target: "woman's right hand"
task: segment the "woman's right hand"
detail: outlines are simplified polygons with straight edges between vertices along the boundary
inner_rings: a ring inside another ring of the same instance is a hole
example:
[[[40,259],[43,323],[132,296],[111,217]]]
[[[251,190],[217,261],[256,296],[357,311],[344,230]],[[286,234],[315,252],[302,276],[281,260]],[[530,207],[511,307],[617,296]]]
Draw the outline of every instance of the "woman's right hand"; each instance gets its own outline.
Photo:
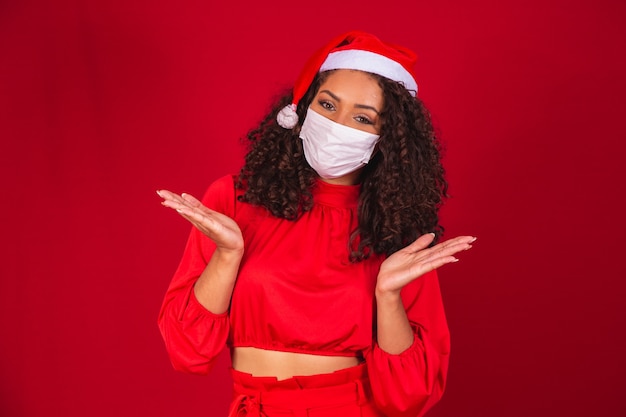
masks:
[[[210,209],[205,206],[196,198],[188,194],[184,193],[180,195],[166,190],[158,190],[157,193],[163,200],[162,205],[176,210],[180,215],[191,223],[200,231],[214,242],[217,248],[223,252],[242,253],[244,249],[244,243],[240,228],[234,220],[225,215]]]

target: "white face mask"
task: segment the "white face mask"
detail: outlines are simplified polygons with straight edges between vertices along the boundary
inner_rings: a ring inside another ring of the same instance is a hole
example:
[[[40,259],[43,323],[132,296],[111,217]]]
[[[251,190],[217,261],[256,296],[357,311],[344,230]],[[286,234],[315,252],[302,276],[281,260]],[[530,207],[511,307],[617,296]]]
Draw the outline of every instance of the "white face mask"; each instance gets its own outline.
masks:
[[[370,159],[380,135],[369,133],[337,123],[317,113],[309,108],[300,132],[300,137],[303,141],[304,154],[307,161],[320,177],[327,179],[337,178],[350,173],[366,165]]]

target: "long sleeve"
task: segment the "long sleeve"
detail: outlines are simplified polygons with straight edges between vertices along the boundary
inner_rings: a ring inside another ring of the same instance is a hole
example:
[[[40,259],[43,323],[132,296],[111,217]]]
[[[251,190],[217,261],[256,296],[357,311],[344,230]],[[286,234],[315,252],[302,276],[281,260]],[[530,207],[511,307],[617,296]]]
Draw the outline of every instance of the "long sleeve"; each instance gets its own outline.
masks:
[[[158,319],[158,324],[173,366],[178,370],[191,373],[204,374],[209,372],[219,354],[225,347],[230,329],[228,312],[221,314],[214,314],[201,305],[194,295],[194,284],[205,268],[215,249],[213,242],[196,229],[192,227],[182,258],[165,295]],[[234,216],[235,196],[232,177],[228,176],[218,180],[209,187],[202,200],[205,206],[230,216]]]
[[[442,302],[437,273],[434,271],[421,277],[402,289],[402,299],[410,322],[414,332],[414,342],[408,349],[395,356],[382,350],[375,341],[372,348],[365,355],[374,399],[378,407],[389,417],[420,417],[440,399],[444,391],[449,360],[450,344],[449,332]]]

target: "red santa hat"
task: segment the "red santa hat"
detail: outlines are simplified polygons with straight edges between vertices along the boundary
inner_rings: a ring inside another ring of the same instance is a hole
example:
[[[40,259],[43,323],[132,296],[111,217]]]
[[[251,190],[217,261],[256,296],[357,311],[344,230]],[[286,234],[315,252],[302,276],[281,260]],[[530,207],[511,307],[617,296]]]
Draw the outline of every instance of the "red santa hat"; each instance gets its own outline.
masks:
[[[407,48],[393,44],[384,42],[369,33],[358,31],[352,31],[343,34],[333,39],[327,45],[320,49],[308,60],[294,85],[292,103],[281,110],[277,116],[277,121],[279,125],[287,129],[295,127],[298,121],[296,111],[298,103],[308,89],[317,73],[330,70],[341,69],[360,70],[376,74],[401,83],[415,97],[417,93],[417,84],[412,70],[417,58],[416,54]]]

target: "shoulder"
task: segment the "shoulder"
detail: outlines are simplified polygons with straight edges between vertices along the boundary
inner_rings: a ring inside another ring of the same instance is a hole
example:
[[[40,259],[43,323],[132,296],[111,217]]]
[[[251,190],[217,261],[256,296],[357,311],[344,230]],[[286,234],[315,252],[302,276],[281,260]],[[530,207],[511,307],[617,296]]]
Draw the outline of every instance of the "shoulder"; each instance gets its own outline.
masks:
[[[236,175],[232,174],[228,174],[214,180],[208,187],[205,193],[205,196],[212,194],[230,194],[234,193],[234,186],[236,178]]]
[[[236,175],[228,174],[214,180],[208,187],[202,199],[202,203],[206,206],[212,209],[226,214],[234,212],[235,205],[237,197],[237,191],[235,188]]]

